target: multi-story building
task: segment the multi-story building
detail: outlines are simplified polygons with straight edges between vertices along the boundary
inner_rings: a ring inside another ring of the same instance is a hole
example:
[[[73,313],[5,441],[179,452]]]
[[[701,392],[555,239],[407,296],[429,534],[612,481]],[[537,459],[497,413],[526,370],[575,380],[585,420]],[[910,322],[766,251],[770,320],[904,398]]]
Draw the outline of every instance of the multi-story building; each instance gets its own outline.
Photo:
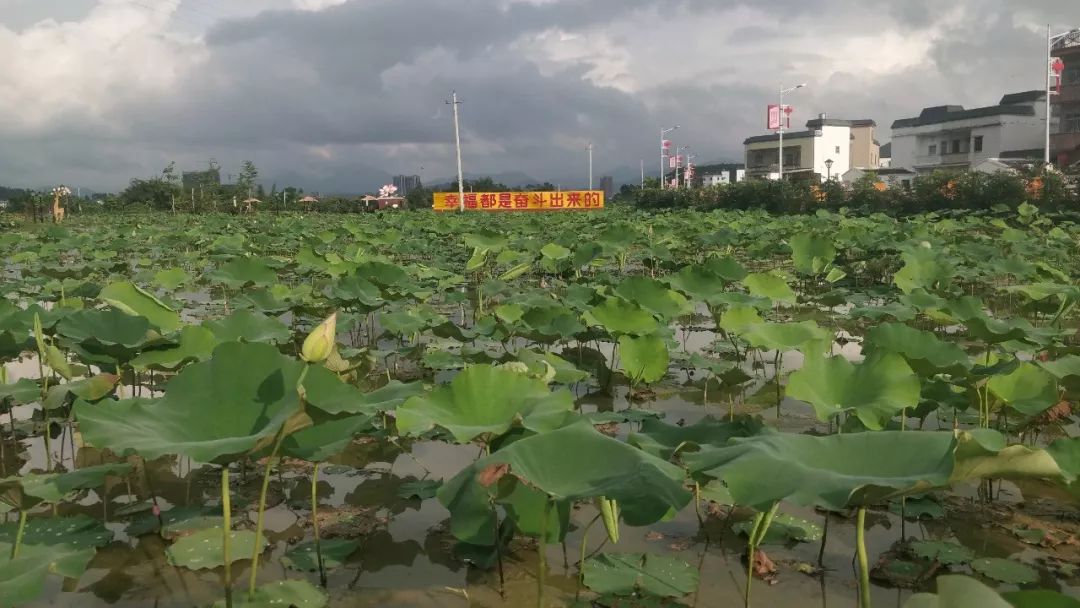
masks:
[[[1053,56],[1061,59],[1064,64],[1064,69],[1061,75],[1062,83],[1060,94],[1051,97],[1052,108],[1051,113],[1051,145],[1052,157],[1059,167],[1070,166],[1080,162],[1080,32],[1074,32],[1057,42],[1052,51]]]
[[[422,188],[421,177],[417,175],[397,175],[393,177],[393,184],[397,189],[397,194],[400,196],[406,196],[409,192]]]
[[[1008,158],[1041,157],[1045,131],[1045,91],[1028,91],[1005,95],[997,105],[970,109],[957,105],[925,107],[917,117],[899,119],[892,124],[891,167],[914,170],[917,174],[925,174],[937,170],[969,170],[988,158]]]
[[[828,118],[823,114],[816,119],[807,122],[805,131],[784,132],[783,166],[785,178],[798,179],[824,180],[830,177],[839,177],[853,167],[876,168],[879,160],[879,146],[874,136],[876,123],[871,119],[845,120]],[[744,142],[746,161],[746,177],[775,179],[779,172],[779,134],[749,137]]]

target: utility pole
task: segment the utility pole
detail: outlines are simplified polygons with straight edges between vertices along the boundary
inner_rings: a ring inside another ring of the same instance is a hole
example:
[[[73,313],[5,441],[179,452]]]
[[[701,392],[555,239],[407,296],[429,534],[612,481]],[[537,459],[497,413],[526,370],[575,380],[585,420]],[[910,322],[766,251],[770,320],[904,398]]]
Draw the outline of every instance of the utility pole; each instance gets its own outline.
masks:
[[[287,208],[287,197],[286,199],[287,194],[285,190],[282,191],[283,205],[283,210]]]
[[[644,161],[643,159],[640,161],[641,165],[641,183],[640,187],[643,191],[644,187],[645,175],[644,165]]]
[[[452,91],[452,101],[445,102],[453,106],[453,112],[455,136],[457,165],[459,192],[459,211],[465,211],[461,148],[459,118],[459,106],[462,102],[457,99],[456,91]]]
[[[783,99],[784,94],[807,86],[803,83],[787,89],[781,84],[779,88],[779,161],[778,165],[779,169],[779,181],[783,181],[784,162],[783,151],[783,138],[785,125],[785,121],[788,115],[786,114]]]
[[[594,147],[591,141],[587,145],[588,156],[589,160],[588,186],[589,191],[593,190],[593,151]]]
[[[679,124],[670,128],[662,128],[660,131],[660,172],[659,177],[661,191],[665,188],[664,182],[666,173],[664,165],[664,160],[666,152],[665,143],[665,136],[670,132],[679,128]]]
[[[674,185],[675,189],[679,189],[679,171],[681,164],[681,151],[690,149],[690,146],[685,146],[676,148],[675,163],[675,176]]]
[[[1061,65],[1055,66],[1053,55],[1053,48],[1055,44],[1068,38],[1074,41],[1080,40],[1080,29],[1075,29],[1056,35],[1051,35],[1051,27],[1048,23],[1047,30],[1047,47],[1045,73],[1046,83],[1046,121],[1045,130],[1044,163],[1049,166],[1051,159],[1051,127],[1050,123],[1052,110],[1051,97],[1055,93],[1052,89],[1052,78],[1058,75],[1055,68]]]

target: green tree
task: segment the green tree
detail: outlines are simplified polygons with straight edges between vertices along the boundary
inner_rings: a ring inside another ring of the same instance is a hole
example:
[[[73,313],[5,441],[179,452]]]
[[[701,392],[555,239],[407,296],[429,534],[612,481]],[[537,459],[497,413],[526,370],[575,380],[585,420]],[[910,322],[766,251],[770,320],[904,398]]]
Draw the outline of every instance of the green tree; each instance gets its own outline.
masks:
[[[239,196],[246,198],[253,196],[255,193],[255,186],[258,175],[258,171],[253,162],[249,160],[245,160],[242,164],[241,172],[238,176],[236,184],[236,190]]]

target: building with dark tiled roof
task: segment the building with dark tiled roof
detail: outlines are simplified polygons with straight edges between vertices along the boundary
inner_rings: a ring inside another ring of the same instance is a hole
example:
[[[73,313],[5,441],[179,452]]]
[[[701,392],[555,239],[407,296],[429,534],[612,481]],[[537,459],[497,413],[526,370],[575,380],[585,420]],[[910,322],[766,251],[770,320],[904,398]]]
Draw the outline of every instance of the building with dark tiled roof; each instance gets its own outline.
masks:
[[[990,158],[1004,158],[1010,155],[1022,158],[1029,154],[1041,157],[1041,147],[1045,134],[1045,91],[1026,91],[1004,95],[997,105],[969,109],[956,105],[943,105],[924,108],[918,116],[896,120],[892,125],[891,167],[909,169],[922,175],[937,170],[968,170]]]

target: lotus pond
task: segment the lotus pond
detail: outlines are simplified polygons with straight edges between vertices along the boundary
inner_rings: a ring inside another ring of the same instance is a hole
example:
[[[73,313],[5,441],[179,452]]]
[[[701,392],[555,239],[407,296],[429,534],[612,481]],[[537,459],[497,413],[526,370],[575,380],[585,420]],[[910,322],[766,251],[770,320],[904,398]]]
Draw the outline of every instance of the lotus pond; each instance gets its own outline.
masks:
[[[0,606],[701,606],[819,606],[994,607],[1080,606],[1080,438],[1074,415],[1080,384],[1076,302],[1080,301],[1080,223],[1069,217],[1045,217],[1026,205],[1015,212],[887,217],[828,214],[776,217],[754,212],[640,214],[617,208],[594,214],[488,216],[418,213],[375,215],[75,216],[62,226],[15,226],[0,237]]]

